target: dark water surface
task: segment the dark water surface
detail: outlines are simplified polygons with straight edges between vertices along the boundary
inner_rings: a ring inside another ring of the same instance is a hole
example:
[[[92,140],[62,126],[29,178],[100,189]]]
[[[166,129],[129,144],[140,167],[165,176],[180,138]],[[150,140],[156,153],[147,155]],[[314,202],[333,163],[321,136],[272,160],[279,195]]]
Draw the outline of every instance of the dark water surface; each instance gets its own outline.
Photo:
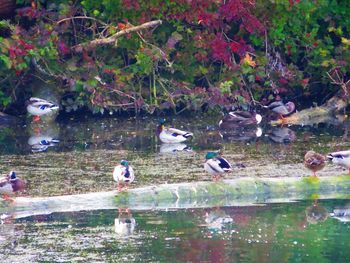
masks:
[[[150,211],[106,210],[84,211],[40,215],[18,219],[3,218],[0,227],[0,262],[319,262],[350,262],[350,223],[350,200],[305,200],[298,202],[279,204],[263,204],[245,207],[223,207],[167,211]],[[224,178],[233,178],[250,176],[269,177],[310,176],[310,172],[305,169],[302,162],[305,152],[311,149],[324,154],[332,151],[350,148],[348,132],[350,123],[321,124],[311,127],[272,127],[266,124],[261,125],[262,135],[256,138],[257,128],[237,130],[233,132],[219,131],[217,125],[219,117],[171,118],[170,125],[194,132],[194,139],[186,144],[162,145],[155,134],[158,119],[154,118],[124,119],[111,118],[103,119],[84,118],[64,120],[49,123],[29,124],[22,123],[16,126],[0,126],[0,171],[4,174],[13,169],[28,183],[22,196],[39,197],[106,191],[116,189],[112,176],[113,167],[122,159],[128,159],[137,174],[132,188],[163,183],[210,181],[211,177],[203,171],[204,154],[209,150],[219,150],[236,167]],[[343,169],[330,164],[323,170],[319,172],[319,176],[344,174]],[[40,144],[45,139],[47,145]]]
[[[262,135],[256,138],[257,128],[227,132],[218,130],[217,124],[220,116],[216,117],[171,118],[170,124],[175,127],[192,131],[195,139],[187,143],[172,145],[161,144],[155,134],[158,118],[126,119],[113,118],[103,119],[79,118],[50,123],[26,124],[10,127],[0,127],[0,170],[3,174],[13,169],[28,182],[28,186],[24,195],[37,196],[46,196],[110,190],[116,188],[112,179],[113,168],[122,159],[128,159],[136,173],[135,187],[154,184],[206,180],[211,180],[210,176],[203,171],[204,156],[208,150],[219,150],[232,163],[236,164],[233,173],[226,175],[226,179],[244,176],[272,177],[281,176],[307,176],[311,173],[305,169],[302,163],[305,152],[311,149],[325,154],[331,151],[350,148],[348,135],[349,123],[337,125],[321,124],[316,127],[272,127],[266,124],[261,126]],[[341,168],[329,164],[319,175],[331,175],[344,173]],[[59,143],[52,143],[48,145],[37,145],[41,140],[59,139]]]

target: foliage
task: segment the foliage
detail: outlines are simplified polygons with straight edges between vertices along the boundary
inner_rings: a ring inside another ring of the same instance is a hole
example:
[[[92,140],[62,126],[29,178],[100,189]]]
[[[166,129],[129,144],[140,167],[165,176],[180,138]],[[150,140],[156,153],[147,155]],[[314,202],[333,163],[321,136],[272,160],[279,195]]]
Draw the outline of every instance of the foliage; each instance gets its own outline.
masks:
[[[69,1],[48,1],[44,4],[39,1],[20,1],[25,7],[19,9],[13,21],[0,21],[0,86],[0,110],[10,105],[13,99],[30,96],[30,90],[16,88],[26,83],[34,76],[59,80],[58,90],[62,98],[61,102],[68,111],[87,106],[91,111],[103,113],[129,109],[150,112],[172,109],[176,112],[184,110],[198,110],[264,103],[282,97],[294,97],[300,95],[307,100],[314,92],[328,94],[332,85],[326,73],[336,68],[346,77],[349,65],[349,18],[350,4],[345,1],[294,1],[290,0],[264,1],[231,0],[227,1],[205,0],[184,1],[160,0],[145,1],[117,0],[98,1],[94,0],[82,0],[73,4]],[[72,47],[96,39],[105,39],[120,31],[160,18],[164,23],[157,27],[119,37],[112,47],[104,45],[98,46],[92,50],[72,51]]]

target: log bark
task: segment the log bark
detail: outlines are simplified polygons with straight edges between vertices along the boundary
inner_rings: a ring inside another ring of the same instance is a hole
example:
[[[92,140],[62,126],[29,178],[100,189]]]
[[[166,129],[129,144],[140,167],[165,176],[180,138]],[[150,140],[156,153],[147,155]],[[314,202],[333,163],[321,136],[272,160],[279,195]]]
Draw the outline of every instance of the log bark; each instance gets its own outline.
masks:
[[[139,31],[160,25],[163,22],[160,20],[154,20],[156,21],[151,21],[143,24],[141,25],[130,27],[120,31],[113,35],[107,38],[97,39],[91,41],[87,43],[83,43],[72,47],[72,50],[77,53],[81,53],[84,50],[88,51],[102,45],[107,45],[114,44],[118,38],[127,34],[134,32]]]
[[[278,125],[282,124],[293,125],[293,124],[300,125],[310,125],[328,121],[329,120],[334,119],[334,114],[343,110],[347,107],[350,96],[350,94],[345,93],[344,89],[340,89],[334,96],[321,106],[302,110],[303,111],[296,112],[289,116],[275,121],[271,121],[271,125]]]
[[[280,178],[248,178],[244,177],[231,180],[224,180],[221,182],[200,182],[190,183],[168,184],[131,189],[127,192],[119,193],[115,191],[73,195],[46,197],[41,198],[19,197],[8,207],[8,211],[4,210],[8,215],[15,218],[19,218],[42,214],[49,214],[55,212],[68,212],[86,210],[128,208],[132,210],[157,210],[213,207],[222,206],[243,206],[254,205],[262,203],[286,202],[314,198],[320,199],[339,198],[349,198],[350,188],[350,176],[329,176],[320,178],[304,177]]]

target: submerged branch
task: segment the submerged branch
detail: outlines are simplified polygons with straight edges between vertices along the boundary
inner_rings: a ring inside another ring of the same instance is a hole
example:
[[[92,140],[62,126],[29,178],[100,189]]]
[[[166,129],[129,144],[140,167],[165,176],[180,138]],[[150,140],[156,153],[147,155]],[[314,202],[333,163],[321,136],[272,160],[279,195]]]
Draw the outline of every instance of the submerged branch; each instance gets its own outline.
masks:
[[[72,50],[77,53],[81,53],[84,50],[90,50],[102,45],[105,45],[114,44],[118,38],[130,33],[139,31],[156,26],[161,24],[163,22],[160,20],[157,20],[153,21],[147,22],[141,25],[130,27],[122,30],[111,36],[107,38],[97,39],[91,41],[87,43],[78,44],[78,45],[72,47]]]

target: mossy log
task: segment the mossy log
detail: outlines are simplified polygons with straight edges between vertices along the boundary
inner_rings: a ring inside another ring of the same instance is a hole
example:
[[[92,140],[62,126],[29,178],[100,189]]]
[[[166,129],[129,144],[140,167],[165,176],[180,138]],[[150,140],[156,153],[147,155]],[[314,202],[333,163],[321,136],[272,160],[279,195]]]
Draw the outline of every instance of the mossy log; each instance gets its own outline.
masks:
[[[131,189],[127,192],[118,193],[115,191],[73,195],[29,198],[30,197],[18,197],[10,206],[5,209],[12,217],[17,218],[25,217],[40,214],[49,214],[55,212],[62,212],[88,210],[125,208],[127,207],[132,210],[151,210],[158,209],[162,210],[171,209],[199,208],[223,206],[245,206],[263,203],[288,202],[296,200],[309,199],[350,198],[350,176],[333,176],[320,178],[306,177],[280,178],[239,178],[231,180],[224,180],[220,182],[200,182],[190,183],[168,184]]]
[[[292,124],[299,125],[310,125],[328,121],[334,119],[334,115],[339,112],[345,109],[349,103],[349,94],[345,93],[343,89],[340,89],[334,96],[321,106],[305,109],[301,111],[293,113],[293,114],[282,119],[277,120],[271,122],[271,125],[287,124],[294,125]]]

